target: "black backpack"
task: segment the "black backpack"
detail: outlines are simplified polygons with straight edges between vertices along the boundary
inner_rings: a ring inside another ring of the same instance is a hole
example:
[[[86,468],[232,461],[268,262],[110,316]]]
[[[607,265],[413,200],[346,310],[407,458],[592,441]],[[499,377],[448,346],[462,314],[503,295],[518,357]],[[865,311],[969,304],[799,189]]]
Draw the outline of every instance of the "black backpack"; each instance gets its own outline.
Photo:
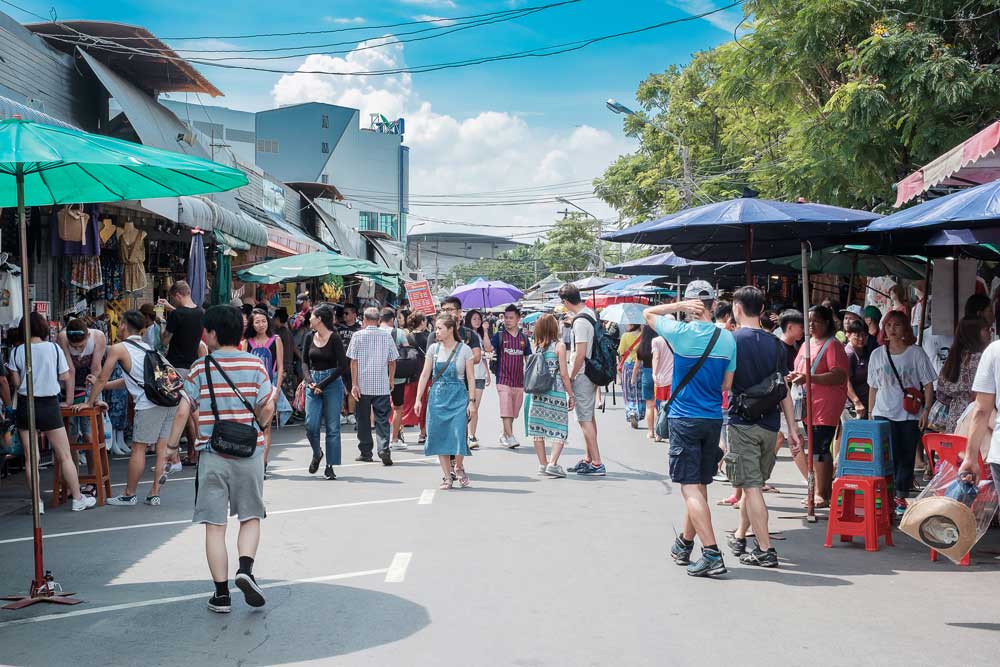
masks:
[[[146,397],[156,405],[164,407],[174,407],[180,404],[182,380],[174,367],[157,351],[131,340],[127,339],[123,342],[130,344],[144,352],[143,373],[142,383],[137,382],[144,390]],[[135,380],[135,373],[130,374]]]
[[[404,379],[411,381],[418,378],[423,369],[425,356],[415,344],[414,339],[408,335],[406,343],[402,344],[396,343],[399,356],[396,362],[395,378]],[[397,329],[393,328],[391,335],[395,343],[397,340]]]
[[[766,414],[776,408],[787,395],[787,387],[781,369],[783,356],[785,352],[783,344],[778,339],[777,344],[775,370],[759,382],[732,397],[731,410],[740,417],[750,423],[757,422]]]
[[[592,316],[585,314],[580,314],[573,318],[573,322],[581,318],[591,323],[594,329],[594,337],[591,356],[585,360],[584,373],[592,383],[598,386],[605,387],[615,380],[617,368],[617,349],[614,342]]]

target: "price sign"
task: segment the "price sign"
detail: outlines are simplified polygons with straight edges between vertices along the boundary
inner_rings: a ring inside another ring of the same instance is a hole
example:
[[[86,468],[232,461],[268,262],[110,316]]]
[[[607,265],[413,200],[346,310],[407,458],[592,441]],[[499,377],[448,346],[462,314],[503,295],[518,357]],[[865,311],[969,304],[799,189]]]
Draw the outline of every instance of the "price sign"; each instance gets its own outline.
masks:
[[[428,315],[434,315],[436,311],[428,280],[422,281],[408,282],[404,284],[405,289],[410,306],[412,312]]]
[[[34,301],[34,311],[37,312],[47,318],[49,317],[50,309],[50,302],[46,301]]]

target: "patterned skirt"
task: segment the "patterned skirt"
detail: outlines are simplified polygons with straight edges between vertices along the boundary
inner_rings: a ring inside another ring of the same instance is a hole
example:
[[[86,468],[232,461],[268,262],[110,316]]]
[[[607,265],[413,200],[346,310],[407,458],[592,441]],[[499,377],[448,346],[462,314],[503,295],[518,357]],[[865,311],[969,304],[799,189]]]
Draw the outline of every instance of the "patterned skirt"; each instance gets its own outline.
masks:
[[[530,438],[541,438],[565,441],[568,437],[568,397],[566,392],[558,391],[551,391],[538,395],[527,394],[525,399],[526,405],[525,413],[526,435]]]

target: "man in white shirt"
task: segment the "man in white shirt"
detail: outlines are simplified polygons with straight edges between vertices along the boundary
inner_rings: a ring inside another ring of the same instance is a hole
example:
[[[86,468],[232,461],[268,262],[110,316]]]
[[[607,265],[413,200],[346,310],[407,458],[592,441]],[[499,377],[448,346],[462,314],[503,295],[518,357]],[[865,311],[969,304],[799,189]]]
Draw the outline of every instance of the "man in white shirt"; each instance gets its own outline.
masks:
[[[980,452],[977,446],[989,432],[989,421],[994,410],[998,408],[998,387],[1000,387],[1000,341],[995,341],[989,345],[983,353],[971,389],[976,392],[976,399],[965,457],[959,473],[971,473],[977,480],[982,476],[979,464]],[[997,488],[1000,488],[1000,433],[995,424],[988,454],[986,460]]]
[[[576,474],[606,476],[606,466],[602,463],[598,444],[595,412],[598,387],[588,378],[584,371],[586,359],[592,356],[594,342],[596,335],[595,326],[600,326],[595,313],[583,302],[578,288],[571,284],[564,284],[559,291],[559,296],[572,318],[573,344],[573,353],[569,374],[571,379],[577,417],[586,445],[586,456],[567,471],[578,473]]]

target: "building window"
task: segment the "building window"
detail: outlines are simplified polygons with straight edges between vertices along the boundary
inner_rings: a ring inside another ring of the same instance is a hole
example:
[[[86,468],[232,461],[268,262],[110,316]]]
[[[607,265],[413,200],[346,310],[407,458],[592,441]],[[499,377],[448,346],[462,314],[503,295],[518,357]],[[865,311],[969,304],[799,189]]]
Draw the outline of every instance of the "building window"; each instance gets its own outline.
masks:
[[[225,139],[231,141],[236,141],[244,143],[255,143],[255,136],[254,132],[229,128],[225,128]]]
[[[327,142],[322,142],[321,147],[321,152],[325,154],[325,153],[329,153],[329,143]]]
[[[279,153],[279,143],[277,140],[259,139],[257,141],[257,148],[258,152],[267,153]]]
[[[366,231],[381,232],[394,239],[399,239],[399,233],[398,216],[390,213],[359,212],[359,231]]]
[[[321,183],[325,184],[329,184],[328,175],[326,174],[322,174],[321,177]]]
[[[329,116],[326,114],[322,114],[321,125],[323,129],[328,129],[329,127]]]

